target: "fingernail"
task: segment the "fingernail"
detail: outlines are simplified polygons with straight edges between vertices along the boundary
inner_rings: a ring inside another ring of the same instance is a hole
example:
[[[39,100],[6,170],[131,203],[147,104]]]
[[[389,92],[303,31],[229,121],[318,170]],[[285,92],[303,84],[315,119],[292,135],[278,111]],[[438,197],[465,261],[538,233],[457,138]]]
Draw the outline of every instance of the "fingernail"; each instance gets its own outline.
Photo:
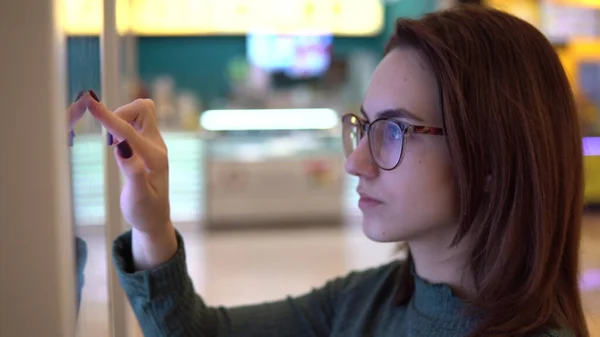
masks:
[[[127,141],[125,140],[118,144],[117,143],[118,152],[121,157],[125,159],[128,159],[132,157],[133,153],[131,148]]]
[[[77,95],[74,101],[76,102],[77,101],[81,98],[84,92],[82,89]]]
[[[107,136],[107,142],[108,146],[111,146],[113,144],[114,140],[113,135],[110,133],[108,133]],[[93,90],[90,90],[88,91],[92,98],[98,102],[100,102],[100,100],[98,96]],[[128,156],[131,157],[131,156],[132,155]]]
[[[100,102],[100,100],[98,96],[93,90],[90,90],[88,91],[89,93],[92,97],[92,98],[98,102]]]
[[[69,146],[72,147],[74,143],[75,133],[72,129],[69,134]]]

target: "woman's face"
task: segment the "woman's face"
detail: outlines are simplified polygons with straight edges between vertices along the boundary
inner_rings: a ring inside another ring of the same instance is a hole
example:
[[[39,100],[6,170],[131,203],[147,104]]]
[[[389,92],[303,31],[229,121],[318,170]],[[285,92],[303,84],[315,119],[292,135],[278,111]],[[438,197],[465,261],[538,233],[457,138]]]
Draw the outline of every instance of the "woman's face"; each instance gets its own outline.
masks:
[[[362,196],[359,205],[364,214],[363,229],[366,235],[373,240],[382,242],[419,240],[434,235],[441,235],[454,228],[458,207],[458,201],[448,148],[444,135],[409,134],[404,145],[404,155],[399,165],[392,171],[382,170],[375,165],[370,154],[367,136],[363,137],[355,151],[347,158],[346,169],[348,173],[359,177],[358,193]],[[415,125],[435,127],[443,127],[437,81],[422,57],[412,48],[396,48],[384,58],[375,71],[365,97],[363,108],[367,120],[371,122],[377,119],[382,111],[403,109],[413,116],[397,116],[396,120]]]

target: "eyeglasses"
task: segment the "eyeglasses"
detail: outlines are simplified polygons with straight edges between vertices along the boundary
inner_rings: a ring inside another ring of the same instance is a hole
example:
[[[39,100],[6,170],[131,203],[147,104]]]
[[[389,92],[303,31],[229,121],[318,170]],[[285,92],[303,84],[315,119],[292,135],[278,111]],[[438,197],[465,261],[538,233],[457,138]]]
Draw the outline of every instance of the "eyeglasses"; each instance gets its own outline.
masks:
[[[412,133],[434,135],[444,135],[443,129],[434,127],[412,125],[407,123],[388,118],[380,118],[370,123],[353,114],[347,114],[342,117],[343,144],[346,157],[350,156],[357,147],[363,136],[367,134],[371,156],[375,164],[380,168],[384,170],[393,170],[398,166],[402,159],[407,138]]]

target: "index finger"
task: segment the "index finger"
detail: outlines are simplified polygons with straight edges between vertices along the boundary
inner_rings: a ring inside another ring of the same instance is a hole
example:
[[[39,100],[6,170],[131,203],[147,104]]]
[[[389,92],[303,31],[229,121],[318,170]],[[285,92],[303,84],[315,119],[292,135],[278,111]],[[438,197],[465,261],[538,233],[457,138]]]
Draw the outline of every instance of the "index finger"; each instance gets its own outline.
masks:
[[[166,145],[158,127],[158,122],[156,118],[154,103],[151,99],[138,99],[121,107],[114,111],[113,113],[133,126],[145,137],[152,140],[158,147],[166,149]]]
[[[114,111],[117,116],[126,121],[133,126],[144,135],[152,137],[159,136],[160,138],[160,133],[155,115],[153,101],[148,99],[138,99],[130,103],[120,107]]]
[[[163,168],[164,147],[161,151],[161,144],[156,144],[150,139],[146,138],[139,132],[128,122],[107,109],[104,104],[96,101],[91,97],[86,97],[87,106],[92,116],[102,124],[109,132],[122,141],[126,139],[133,150],[145,163],[146,167],[152,170]]]

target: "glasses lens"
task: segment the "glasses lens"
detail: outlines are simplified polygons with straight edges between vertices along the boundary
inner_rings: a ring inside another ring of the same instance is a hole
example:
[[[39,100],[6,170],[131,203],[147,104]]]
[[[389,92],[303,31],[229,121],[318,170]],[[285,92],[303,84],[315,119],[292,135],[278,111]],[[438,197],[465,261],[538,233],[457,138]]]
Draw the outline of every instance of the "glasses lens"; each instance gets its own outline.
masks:
[[[360,123],[357,117],[350,115],[345,115],[342,119],[342,126],[344,151],[346,156],[349,156],[357,147],[359,143],[361,135],[360,134]]]
[[[391,121],[385,120],[380,120],[372,124],[369,133],[369,143],[373,159],[377,165],[383,169],[393,169],[398,163],[402,154],[402,151],[404,135],[403,129],[397,124]]]

